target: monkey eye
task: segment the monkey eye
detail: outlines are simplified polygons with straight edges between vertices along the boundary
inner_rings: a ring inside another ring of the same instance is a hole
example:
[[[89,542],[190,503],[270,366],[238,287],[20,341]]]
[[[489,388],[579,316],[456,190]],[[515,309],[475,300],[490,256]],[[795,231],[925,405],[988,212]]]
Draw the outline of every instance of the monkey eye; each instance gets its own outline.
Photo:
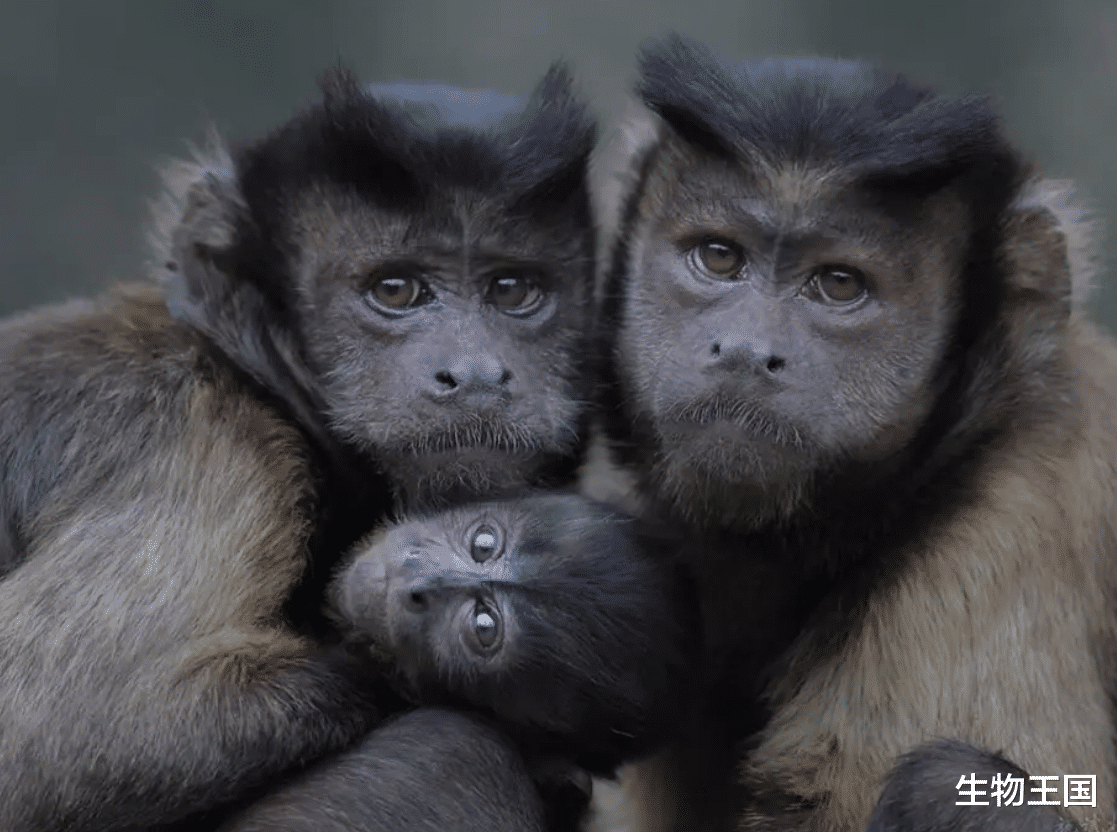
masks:
[[[492,650],[501,638],[501,623],[499,615],[496,611],[483,602],[478,602],[473,609],[469,622],[472,635],[481,649],[486,652]]]
[[[537,307],[543,296],[540,275],[533,270],[509,268],[500,270],[492,275],[486,296],[487,300],[502,311],[517,314],[527,314]]]
[[[844,266],[824,266],[815,272],[811,282],[819,297],[825,302],[835,305],[849,305],[863,297],[867,291],[865,274],[858,269]]]
[[[483,563],[500,554],[502,547],[502,543],[499,533],[492,525],[482,524],[475,529],[471,536],[469,548],[472,558],[479,563]]]
[[[389,312],[402,312],[408,309],[422,305],[430,300],[431,295],[423,281],[412,275],[393,274],[379,279],[371,286],[367,293],[375,305]]]
[[[709,239],[698,244],[691,251],[692,261],[697,268],[708,275],[718,279],[735,279],[745,264],[745,256],[742,248],[732,241],[720,239]]]

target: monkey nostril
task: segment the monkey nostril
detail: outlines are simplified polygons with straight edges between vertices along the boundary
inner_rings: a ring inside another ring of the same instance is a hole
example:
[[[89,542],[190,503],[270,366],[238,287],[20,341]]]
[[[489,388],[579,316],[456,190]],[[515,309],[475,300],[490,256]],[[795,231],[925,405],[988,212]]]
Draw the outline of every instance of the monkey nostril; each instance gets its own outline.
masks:
[[[498,382],[499,385],[504,386],[510,382],[512,378],[512,374],[510,370],[505,369],[500,376]]]
[[[456,389],[458,386],[458,382],[449,371],[440,371],[435,373],[435,380],[447,391]]]
[[[766,368],[769,373],[776,373],[783,369],[785,363],[784,359],[777,357],[770,357],[767,362]]]
[[[404,600],[405,606],[410,612],[417,613],[424,613],[427,611],[428,603],[427,595],[423,592],[418,590],[413,590],[406,593]]]
[[[711,347],[711,354],[715,357],[720,356],[721,351],[721,347],[719,342],[714,342]]]

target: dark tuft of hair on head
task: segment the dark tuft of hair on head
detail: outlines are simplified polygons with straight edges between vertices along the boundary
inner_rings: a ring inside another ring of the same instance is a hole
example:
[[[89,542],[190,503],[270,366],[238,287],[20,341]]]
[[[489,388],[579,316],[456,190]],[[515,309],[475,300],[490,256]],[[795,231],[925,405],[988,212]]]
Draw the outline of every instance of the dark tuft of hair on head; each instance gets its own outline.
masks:
[[[429,84],[430,100],[417,102],[392,93],[393,84],[365,88],[343,64],[330,69],[319,79],[323,99],[260,140],[239,149],[234,158],[246,209],[236,236],[242,252],[233,254],[239,270],[283,307],[285,257],[273,242],[285,238],[282,225],[294,194],[329,182],[387,210],[421,211],[456,187],[504,197],[509,201],[509,213],[560,212],[567,217],[588,217],[587,170],[595,135],[595,122],[574,92],[566,67],[555,63],[527,100],[478,90],[507,104],[494,119],[462,119],[461,96],[470,90]],[[451,114],[438,108],[454,97],[458,111]]]
[[[1001,132],[999,121],[987,96],[952,98],[935,94],[930,88],[872,64],[820,58],[779,58],[734,62],[721,61],[702,45],[675,33],[645,45],[639,58],[640,78],[636,89],[650,109],[660,115],[682,140],[723,158],[755,153],[770,164],[797,162],[846,168],[870,187],[928,193],[975,170],[983,170],[982,187],[1005,193],[1018,181],[1019,160]]]
[[[572,80],[566,65],[557,62],[549,70],[532,93],[522,114],[509,136],[509,147],[524,149],[509,160],[509,181],[514,183],[530,198],[546,199],[557,193],[564,193],[581,185],[596,138],[596,125],[584,104],[574,93]]]

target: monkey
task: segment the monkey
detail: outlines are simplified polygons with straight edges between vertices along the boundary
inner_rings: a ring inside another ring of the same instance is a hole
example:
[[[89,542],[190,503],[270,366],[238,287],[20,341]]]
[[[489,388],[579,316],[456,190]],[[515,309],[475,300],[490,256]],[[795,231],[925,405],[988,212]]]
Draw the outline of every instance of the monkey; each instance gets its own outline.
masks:
[[[1031,775],[1095,775],[1096,806],[1062,806],[1068,823],[1108,830],[1114,816],[1113,583],[1117,509],[1117,348],[1090,320],[1082,304],[1093,271],[1090,222],[1066,185],[1041,180],[1005,136],[991,102],[980,96],[950,97],[874,65],[833,59],[722,60],[692,41],[672,34],[643,48],[637,85],[650,127],[615,181],[622,194],[598,327],[606,375],[601,405],[612,452],[645,511],[679,525],[698,590],[708,665],[692,723],[667,751],[624,772],[623,807],[636,829],[865,830],[883,789],[874,832],[1005,827],[994,811],[923,803],[950,797],[950,788],[915,783],[921,771],[935,784],[1008,762]],[[1014,828],[1059,828],[1053,812],[1038,806]],[[934,741],[955,741],[966,753],[938,753]]]
[[[115,830],[189,824],[313,761],[351,746],[385,717],[370,699],[368,665],[330,643],[318,609],[336,560],[395,505],[565,483],[577,463],[588,399],[585,378],[594,242],[585,174],[596,128],[565,70],[556,64],[520,106],[468,122],[463,110],[366,92],[344,68],[326,74],[321,99],[266,136],[229,151],[218,140],[191,162],[172,166],[153,226],[156,260],[151,277],[87,300],[31,311],[0,324],[0,813],[4,830]]]
[[[330,614],[353,648],[371,657],[399,693],[422,711],[450,707],[485,715],[522,755],[531,777],[540,782],[547,829],[574,829],[591,791],[588,775],[610,777],[622,763],[648,754],[671,738],[692,696],[692,681],[700,664],[699,627],[693,589],[676,556],[677,541],[573,494],[558,493],[458,507],[385,525],[356,547],[330,585]],[[484,760],[457,773],[451,791],[426,788],[423,774],[440,747],[425,748],[427,724],[442,732],[440,718],[428,715],[413,732],[411,759],[380,760],[380,729],[358,749],[324,763],[251,807],[229,829],[323,830],[329,828],[400,829],[391,811],[382,809],[381,778],[405,777],[409,791],[434,812],[457,812],[457,793],[477,778],[476,794],[490,794],[491,764]],[[489,829],[524,829],[522,819],[505,826],[484,817]],[[448,828],[474,828],[457,819]]]
[[[469,505],[384,526],[361,544],[330,586],[331,614],[344,634],[382,664],[404,697],[419,704],[455,704],[485,709],[532,751],[570,756],[582,768],[594,774],[611,774],[622,761],[646,754],[673,728],[688,698],[699,655],[697,609],[686,574],[672,556],[675,541],[574,494],[537,494],[514,500]]]

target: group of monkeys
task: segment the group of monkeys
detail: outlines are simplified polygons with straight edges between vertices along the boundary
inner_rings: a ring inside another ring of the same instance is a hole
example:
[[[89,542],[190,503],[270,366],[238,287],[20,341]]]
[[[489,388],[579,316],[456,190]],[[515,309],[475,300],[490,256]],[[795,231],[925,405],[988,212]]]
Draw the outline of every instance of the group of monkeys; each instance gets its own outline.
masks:
[[[152,280],[9,319],[0,331],[0,825],[10,832],[161,830],[460,830],[562,832],[594,827],[649,832],[914,832],[1112,830],[1117,789],[1117,406],[1117,346],[1087,319],[1082,303],[1092,272],[1089,229],[1065,185],[1037,179],[1004,136],[987,98],[944,96],[871,64],[821,59],[725,60],[674,34],[643,47],[636,88],[644,110],[629,123],[619,165],[590,184],[596,124],[559,65],[525,99],[433,84],[362,86],[343,69],[326,76],[322,101],[231,154],[219,143],[169,171],[153,234],[157,258]],[[1093,774],[1095,805],[959,804],[958,779]],[[612,816],[589,810],[593,777],[621,770]]]

